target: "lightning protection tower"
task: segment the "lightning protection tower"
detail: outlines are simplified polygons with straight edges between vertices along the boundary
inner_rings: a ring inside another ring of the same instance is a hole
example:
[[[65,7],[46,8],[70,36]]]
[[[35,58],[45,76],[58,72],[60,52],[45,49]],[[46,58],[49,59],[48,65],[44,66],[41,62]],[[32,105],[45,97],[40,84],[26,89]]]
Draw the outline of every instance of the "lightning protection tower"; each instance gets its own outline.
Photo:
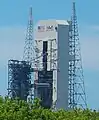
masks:
[[[25,61],[29,61],[28,62],[32,63],[33,57],[33,24],[32,11],[32,6],[30,9],[30,12],[28,24],[26,37],[24,50],[23,57],[24,62]]]
[[[30,15],[28,23],[27,32],[26,37],[24,50],[23,59],[22,61],[14,60],[9,60],[8,65],[8,96],[14,99],[15,98],[17,97],[23,100],[27,100],[28,96],[32,96],[32,81],[31,74],[33,70],[31,66],[32,63],[31,63],[33,56],[33,35],[32,37],[33,33],[33,27],[32,12],[32,8],[30,8]]]
[[[34,84],[33,79],[33,70],[34,72],[33,66],[34,56],[33,58],[34,54],[34,50],[33,39],[33,18],[32,11],[32,7],[30,7],[29,16],[28,24],[27,27],[27,31],[26,35],[25,44],[23,56],[23,61],[28,61],[31,66],[31,88],[29,92],[29,96],[27,96],[31,99],[29,100],[32,100],[33,94],[33,82]]]
[[[69,58],[71,58],[69,62],[69,97],[68,95],[69,99],[68,98],[69,102],[68,100],[69,106],[69,108],[73,109],[78,107],[82,108],[86,108],[87,107],[86,100],[85,90],[84,83],[84,78],[83,74],[82,63],[80,49],[79,35],[78,30],[77,17],[76,15],[75,2],[73,2],[73,11],[71,21],[70,33],[69,48],[69,53],[71,57]]]

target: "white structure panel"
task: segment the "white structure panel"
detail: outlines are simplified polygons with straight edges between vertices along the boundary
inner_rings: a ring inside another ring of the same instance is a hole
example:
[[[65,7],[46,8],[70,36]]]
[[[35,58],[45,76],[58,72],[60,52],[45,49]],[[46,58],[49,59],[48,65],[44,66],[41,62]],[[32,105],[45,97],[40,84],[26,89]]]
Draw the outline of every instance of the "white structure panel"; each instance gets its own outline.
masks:
[[[57,86],[57,108],[69,109],[68,108],[68,76],[69,60],[69,25],[58,25],[58,56],[59,58],[58,63],[59,73],[58,71]]]

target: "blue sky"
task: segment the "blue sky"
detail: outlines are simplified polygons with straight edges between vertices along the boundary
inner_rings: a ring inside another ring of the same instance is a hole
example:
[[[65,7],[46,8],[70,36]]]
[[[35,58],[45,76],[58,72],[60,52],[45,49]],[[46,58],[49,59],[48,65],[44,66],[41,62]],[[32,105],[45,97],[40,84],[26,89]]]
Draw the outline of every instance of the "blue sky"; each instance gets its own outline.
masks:
[[[0,85],[0,94],[4,96],[7,92],[7,65],[8,59],[21,59],[22,57],[24,44],[26,29],[28,19],[28,15],[29,7],[31,6],[33,7],[33,11],[34,25],[38,20],[45,19],[70,19],[71,14],[72,10],[72,0],[9,0],[4,0],[0,1],[0,56],[1,54],[0,61],[0,76],[1,80]],[[98,93],[99,89],[99,57],[98,53],[99,49],[99,15],[98,13],[99,9],[98,4],[99,6],[99,0],[76,0],[76,8],[78,19],[80,36],[81,44],[81,49],[83,64],[84,73],[86,90],[88,106],[91,108],[94,108],[99,109],[99,97]]]

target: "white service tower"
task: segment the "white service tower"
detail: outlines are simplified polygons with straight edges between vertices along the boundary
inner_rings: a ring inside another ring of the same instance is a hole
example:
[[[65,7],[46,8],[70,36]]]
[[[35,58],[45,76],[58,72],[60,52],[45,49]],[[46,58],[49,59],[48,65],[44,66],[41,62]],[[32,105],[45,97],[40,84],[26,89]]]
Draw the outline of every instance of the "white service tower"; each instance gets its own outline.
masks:
[[[44,60],[46,59],[47,61],[46,67],[45,67],[47,71],[53,71],[53,77],[52,102],[52,107],[54,107],[57,109],[68,109],[68,78],[69,80],[68,76],[69,60],[69,22],[65,20],[40,20],[35,27],[34,33],[35,47],[35,58],[36,56],[35,67],[39,70],[37,71],[41,71],[44,67]],[[47,43],[47,50],[45,46],[45,48],[47,53],[47,58],[43,59],[44,55],[44,42]],[[35,73],[36,79],[35,77],[37,83],[37,79],[39,79],[37,73]]]

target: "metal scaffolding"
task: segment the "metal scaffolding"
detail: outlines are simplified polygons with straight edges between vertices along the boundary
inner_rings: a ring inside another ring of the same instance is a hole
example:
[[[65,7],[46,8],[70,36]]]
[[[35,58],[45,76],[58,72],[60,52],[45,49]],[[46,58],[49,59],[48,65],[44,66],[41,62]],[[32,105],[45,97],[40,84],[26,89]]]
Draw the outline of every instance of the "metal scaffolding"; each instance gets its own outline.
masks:
[[[71,20],[70,32],[69,47],[69,53],[71,57],[69,58],[71,59],[69,63],[69,94],[68,98],[70,99],[68,99],[69,105],[68,104],[69,108],[73,109],[78,107],[82,108],[86,108],[87,106],[86,101],[85,88],[84,83],[84,79],[82,65],[81,55],[80,46],[79,37],[78,28],[77,19],[75,6],[75,2],[73,2],[73,12]]]
[[[9,60],[8,63],[8,96],[12,98],[13,99],[15,99],[17,97],[23,100],[27,100],[27,98],[29,94],[31,87],[31,64],[30,66],[29,62],[23,61],[13,60]]]

